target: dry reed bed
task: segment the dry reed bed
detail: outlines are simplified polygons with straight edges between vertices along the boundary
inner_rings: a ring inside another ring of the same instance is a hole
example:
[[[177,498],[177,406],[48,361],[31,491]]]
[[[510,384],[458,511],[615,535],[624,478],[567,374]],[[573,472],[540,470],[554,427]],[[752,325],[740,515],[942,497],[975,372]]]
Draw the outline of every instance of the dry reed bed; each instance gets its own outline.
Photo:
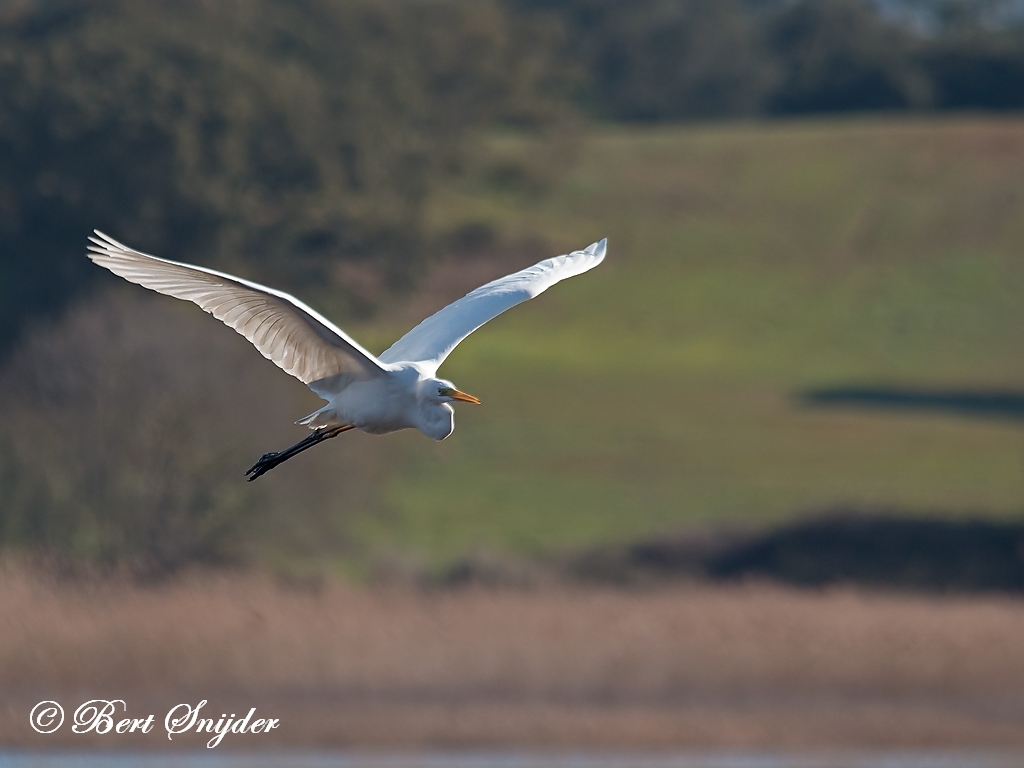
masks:
[[[859,593],[854,591],[800,592],[762,585],[726,587],[684,586],[644,591],[560,587],[522,591],[365,589],[330,582],[317,592],[297,591],[256,575],[191,577],[162,587],[56,586],[8,571],[0,584],[0,690],[6,692],[0,734],[9,743],[35,744],[27,728],[25,702],[42,698],[133,697],[166,709],[187,695],[243,703],[253,700],[292,713],[283,741],[307,744],[469,744],[518,743],[626,745],[792,743],[1024,744],[1024,604],[1012,598],[947,598]]]

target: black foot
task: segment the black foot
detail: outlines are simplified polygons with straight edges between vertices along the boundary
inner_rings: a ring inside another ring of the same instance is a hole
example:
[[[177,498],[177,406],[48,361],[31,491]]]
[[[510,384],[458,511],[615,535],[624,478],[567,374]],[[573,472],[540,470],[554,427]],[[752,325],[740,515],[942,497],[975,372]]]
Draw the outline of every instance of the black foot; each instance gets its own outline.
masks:
[[[246,473],[247,481],[250,482],[292,457],[326,439],[332,438],[353,428],[350,424],[342,426],[321,428],[316,430],[300,442],[282,451],[264,454]]]
[[[282,458],[279,457],[286,451],[274,452],[264,454],[250,469],[246,471],[247,481],[251,482],[284,461],[288,457]]]

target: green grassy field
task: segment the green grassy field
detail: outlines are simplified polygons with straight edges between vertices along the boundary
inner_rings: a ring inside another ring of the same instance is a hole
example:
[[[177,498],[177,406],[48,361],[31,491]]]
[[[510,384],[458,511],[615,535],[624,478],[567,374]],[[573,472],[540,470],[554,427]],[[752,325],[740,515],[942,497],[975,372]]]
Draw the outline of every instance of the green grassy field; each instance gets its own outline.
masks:
[[[411,433],[393,437],[397,466],[387,482],[380,514],[359,519],[355,531],[370,551],[392,550],[438,565],[476,548],[540,554],[713,524],[762,525],[839,504],[953,514],[1017,515],[1024,505],[1024,424],[944,414],[808,408],[796,396],[809,386],[886,385],[931,388],[1024,388],[1024,120],[964,118],[939,121],[876,119],[593,130],[582,143],[576,163],[552,191],[535,196],[470,184],[437,203],[433,222],[441,229],[472,222],[487,223],[508,242],[539,234],[556,249],[579,247],[608,235],[607,263],[506,314],[464,343],[440,372],[484,400],[484,407],[460,407],[455,435],[437,446]],[[352,331],[382,347],[397,327],[380,322]],[[509,138],[507,151],[530,151]]]

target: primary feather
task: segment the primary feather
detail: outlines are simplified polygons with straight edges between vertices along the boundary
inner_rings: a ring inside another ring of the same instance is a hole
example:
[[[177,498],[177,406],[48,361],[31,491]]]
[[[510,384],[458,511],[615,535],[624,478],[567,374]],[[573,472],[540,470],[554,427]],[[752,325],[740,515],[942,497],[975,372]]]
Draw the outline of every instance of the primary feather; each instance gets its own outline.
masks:
[[[166,295],[192,301],[249,340],[262,354],[288,373],[307,384],[338,377],[348,380],[373,378],[386,373],[380,361],[325,318],[289,294],[214,270],[159,258],[132,249],[96,230],[87,254],[93,261],[129,281]]]
[[[544,260],[531,267],[498,279],[478,288],[424,320],[378,357],[382,363],[415,362],[433,374],[455,347],[467,336],[490,320],[514,306],[538,295],[557,282],[590,270],[602,262],[606,253],[607,239],[603,239],[582,250]]]

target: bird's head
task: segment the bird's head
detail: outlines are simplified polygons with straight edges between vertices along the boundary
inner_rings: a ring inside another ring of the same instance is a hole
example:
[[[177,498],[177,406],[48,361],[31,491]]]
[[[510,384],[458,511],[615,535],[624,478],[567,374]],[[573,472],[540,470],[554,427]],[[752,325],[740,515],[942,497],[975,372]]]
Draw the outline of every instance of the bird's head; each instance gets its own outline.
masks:
[[[482,403],[478,398],[461,391],[455,387],[453,383],[447,380],[431,379],[426,384],[426,394],[427,398],[440,403],[449,403],[455,401],[461,401],[476,404]]]

